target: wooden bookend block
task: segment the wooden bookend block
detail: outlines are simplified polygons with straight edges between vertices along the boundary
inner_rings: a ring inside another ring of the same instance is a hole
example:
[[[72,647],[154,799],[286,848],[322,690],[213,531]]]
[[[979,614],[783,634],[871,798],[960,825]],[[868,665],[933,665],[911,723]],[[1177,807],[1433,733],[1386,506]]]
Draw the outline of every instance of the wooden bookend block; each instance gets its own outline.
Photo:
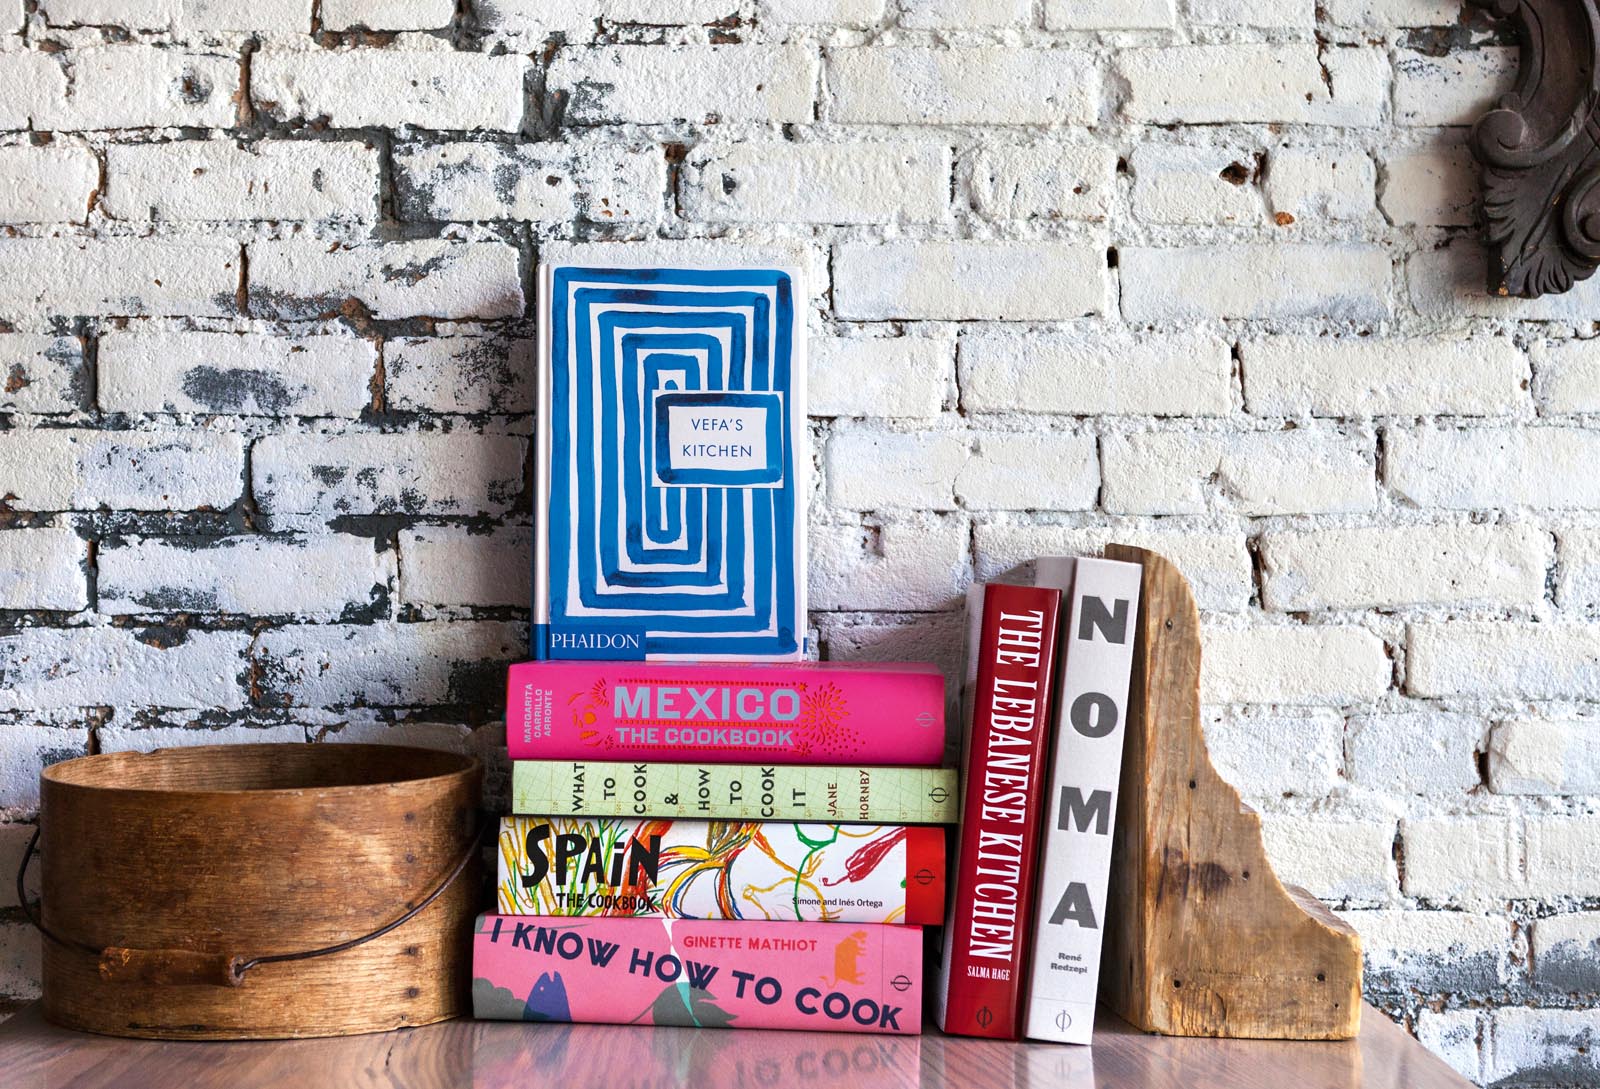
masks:
[[[1358,935],[1312,896],[1280,883],[1264,853],[1259,816],[1213,768],[1206,751],[1199,714],[1200,633],[1197,609],[1187,583],[1168,560],[1147,550],[1112,544],[1106,557],[1144,565],[1100,982],[1101,1000],[1142,1030],[1180,1036],[1326,1040],[1353,1038],[1359,1030],[1362,959]]]

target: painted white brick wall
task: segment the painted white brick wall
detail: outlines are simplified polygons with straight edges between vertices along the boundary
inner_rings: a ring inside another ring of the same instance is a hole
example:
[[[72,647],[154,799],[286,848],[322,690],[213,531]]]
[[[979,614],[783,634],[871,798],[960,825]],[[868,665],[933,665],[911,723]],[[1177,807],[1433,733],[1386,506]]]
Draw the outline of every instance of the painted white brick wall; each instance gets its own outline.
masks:
[[[19,851],[47,759],[189,741],[393,739],[494,750],[500,668],[525,645],[530,541],[531,271],[540,256],[601,259],[625,242],[660,260],[791,260],[808,271],[812,434],[811,627],[826,657],[926,657],[958,669],[962,589],[1043,554],[1131,542],[1169,554],[1191,578],[1206,626],[1205,722],[1219,765],[1258,809],[1281,874],[1335,903],[1368,938],[1368,995],[1473,1078],[1595,1084],[1592,1007],[1600,985],[1600,365],[1600,277],[1535,303],[1486,296],[1465,125],[1512,82],[1516,53],[1453,0],[584,0],[425,0],[38,0],[0,22],[0,586],[0,863]],[[0,907],[0,1012],[35,989],[37,944],[9,903]]]

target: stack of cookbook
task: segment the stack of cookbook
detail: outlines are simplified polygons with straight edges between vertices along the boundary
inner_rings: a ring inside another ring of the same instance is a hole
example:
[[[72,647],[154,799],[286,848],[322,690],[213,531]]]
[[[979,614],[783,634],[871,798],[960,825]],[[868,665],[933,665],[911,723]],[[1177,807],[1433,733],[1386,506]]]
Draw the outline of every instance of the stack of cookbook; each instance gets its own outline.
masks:
[[[971,593],[961,772],[944,767],[946,704],[943,676],[933,664],[806,662],[805,513],[810,445],[803,400],[805,298],[789,268],[627,268],[557,261],[541,266],[533,660],[511,667],[506,698],[513,809],[499,827],[497,909],[477,920],[473,1005],[481,1018],[917,1033],[923,1024],[924,926],[944,922],[935,984],[925,989],[940,1028],[956,1034],[1087,1042],[1092,1025],[1141,572],[1137,565],[1094,559],[1039,559],[1028,584],[977,586]],[[953,845],[941,826],[961,822]]]

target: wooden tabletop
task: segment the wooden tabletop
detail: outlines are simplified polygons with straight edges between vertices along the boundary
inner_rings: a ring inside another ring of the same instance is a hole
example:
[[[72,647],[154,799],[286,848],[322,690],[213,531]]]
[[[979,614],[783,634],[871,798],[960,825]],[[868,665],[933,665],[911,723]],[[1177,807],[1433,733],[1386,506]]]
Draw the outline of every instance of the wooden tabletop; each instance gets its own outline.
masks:
[[[1360,1039],[1342,1043],[1301,1043],[1150,1037],[1103,1013],[1092,1049],[1062,1045],[1018,1045],[926,1035],[919,1037],[459,1021],[395,1032],[340,1038],[275,1042],[219,1043],[131,1041],[83,1034],[48,1026],[35,1003],[0,1026],[0,1081],[9,1089],[137,1089],[175,1086],[184,1089],[253,1089],[270,1086],[389,1087],[393,1089],[665,1089],[686,1085],[699,1089],[865,1089],[918,1086],[969,1089],[1471,1089],[1470,1085],[1377,1011],[1364,1008]]]

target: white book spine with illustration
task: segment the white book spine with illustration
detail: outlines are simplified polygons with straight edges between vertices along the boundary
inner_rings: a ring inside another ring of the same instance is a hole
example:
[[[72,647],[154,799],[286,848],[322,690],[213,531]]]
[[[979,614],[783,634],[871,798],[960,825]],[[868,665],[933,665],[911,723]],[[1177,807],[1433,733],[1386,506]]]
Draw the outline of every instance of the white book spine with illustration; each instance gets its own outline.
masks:
[[[1088,1044],[1092,1037],[1119,782],[1142,571],[1139,564],[1088,558],[1048,558],[1037,561],[1036,584],[1061,589],[1071,602],[1063,638],[1053,753],[1040,858],[1036,927],[1029,977],[1025,1035],[1033,1039]]]

